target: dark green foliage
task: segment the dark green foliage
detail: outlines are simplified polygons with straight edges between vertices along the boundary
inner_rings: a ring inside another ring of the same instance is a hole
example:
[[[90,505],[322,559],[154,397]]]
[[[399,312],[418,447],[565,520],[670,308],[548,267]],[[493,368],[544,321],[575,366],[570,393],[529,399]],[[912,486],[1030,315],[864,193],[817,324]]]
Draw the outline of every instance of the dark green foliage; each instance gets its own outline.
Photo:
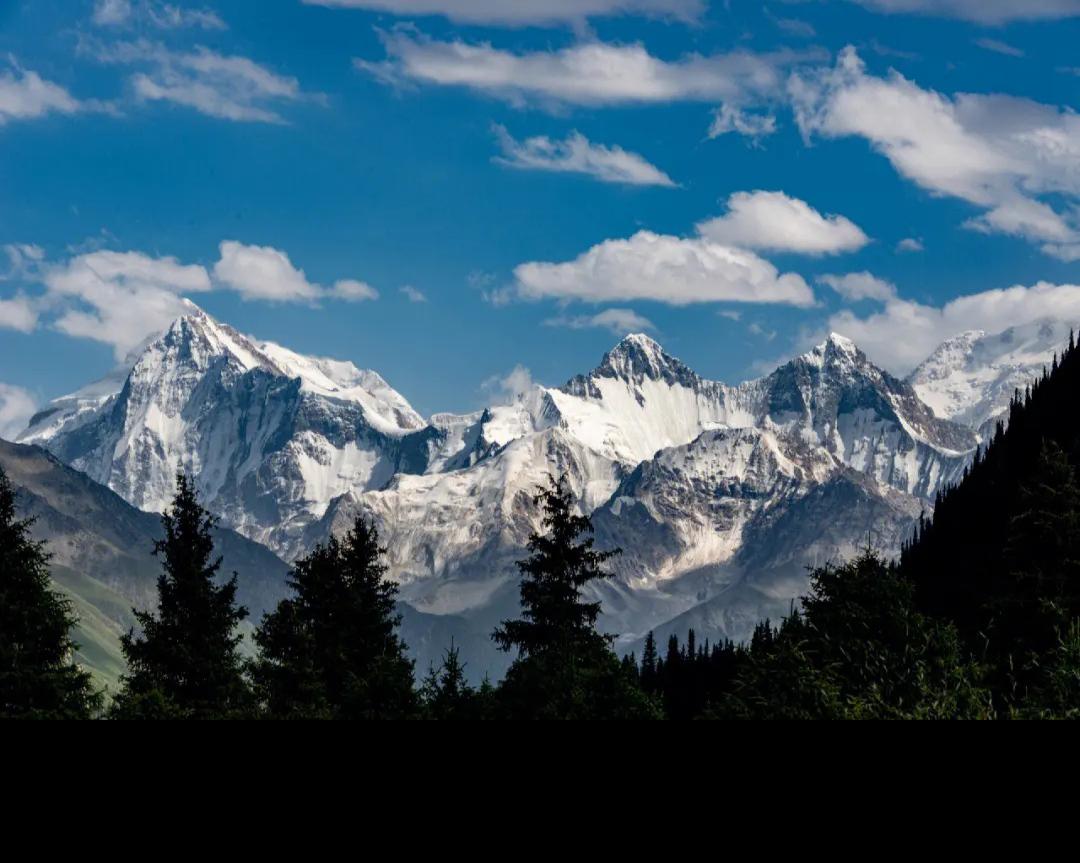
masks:
[[[429,719],[444,720],[472,720],[492,718],[495,708],[493,702],[493,689],[486,680],[478,690],[466,683],[465,666],[460,660],[458,649],[452,644],[445,652],[443,661],[439,669],[431,668],[421,688],[420,694],[424,716]]]
[[[862,718],[866,719],[933,718],[981,718],[990,716],[989,694],[978,686],[979,670],[968,660],[952,625],[923,616],[914,606],[912,585],[870,551],[842,567],[825,566],[812,573],[810,594],[804,598],[802,611],[786,619],[777,632],[759,629],[721,714],[741,718]]]
[[[288,581],[296,596],[282,601],[276,610],[265,617],[255,639],[261,654],[252,671],[257,693],[269,716],[280,718],[325,718],[358,719],[405,718],[415,714],[416,700],[413,690],[413,665],[397,632],[401,618],[395,612],[397,585],[387,579],[377,529],[359,517],[343,539],[332,538],[296,563]]]
[[[129,632],[121,639],[128,669],[109,714],[120,719],[196,719],[244,717],[251,707],[250,693],[244,678],[237,628],[248,612],[235,604],[236,576],[221,585],[214,582],[222,560],[215,557],[211,532],[216,520],[199,504],[194,487],[183,474],[177,476],[177,490],[172,507],[161,516],[165,538],[156,542],[153,554],[161,560],[162,571],[158,579],[158,612],[134,610],[142,633]]]
[[[1080,454],[1080,356],[1072,342],[1058,362],[1022,395],[1018,392],[1011,405],[1008,426],[1000,425],[987,450],[979,454],[962,482],[940,495],[932,521],[924,522],[902,555],[901,571],[917,585],[916,600],[921,611],[955,622],[969,650],[985,659],[996,706],[1005,712],[1030,701],[1029,687],[1039,687],[1071,621],[1080,614],[1080,489],[1075,475]]]
[[[1032,675],[1032,681],[1024,698],[1018,701],[1010,711],[1013,718],[1030,719],[1080,719],[1080,621],[1073,620],[1064,631],[1053,650],[1046,654]]]
[[[528,542],[529,557],[518,564],[522,574],[521,591],[522,619],[504,622],[492,636],[503,650],[517,649],[518,655],[499,690],[500,709],[510,718],[559,719],[651,718],[658,715],[654,704],[611,650],[612,638],[595,630],[601,604],[584,600],[582,590],[592,581],[608,577],[601,566],[617,552],[594,550],[590,519],[573,513],[573,498],[561,480],[540,491],[535,500],[543,509],[545,534],[533,534]]]
[[[667,650],[664,659],[658,659],[654,636],[651,631],[646,638],[639,675],[642,688],[662,704],[667,718],[681,720],[698,718],[705,715],[731,691],[735,673],[739,667],[743,652],[731,640],[710,646],[708,641],[699,647],[694,630],[689,630],[686,646],[681,646],[675,634],[669,637]]]
[[[0,468],[0,719],[87,719],[100,708],[101,696],[93,691],[89,674],[77,667],[72,660],[77,646],[71,641],[70,632],[76,621],[69,602],[50,588],[48,556],[42,544],[34,542],[30,536],[31,522],[16,519],[14,491],[4,471]]]

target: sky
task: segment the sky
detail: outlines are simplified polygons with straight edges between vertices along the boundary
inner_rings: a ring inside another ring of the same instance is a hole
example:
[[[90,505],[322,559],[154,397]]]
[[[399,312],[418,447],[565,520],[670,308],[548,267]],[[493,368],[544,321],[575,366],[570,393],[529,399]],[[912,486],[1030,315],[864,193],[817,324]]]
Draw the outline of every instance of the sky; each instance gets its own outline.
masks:
[[[646,332],[706,377],[734,383],[757,375],[838,330],[890,371],[904,375],[946,338],[968,329],[997,330],[1043,317],[1080,317],[1080,0],[712,0],[209,0],[192,4],[157,0],[0,0],[0,435],[13,436],[37,407],[107,373],[183,310],[185,297],[244,333],[378,371],[422,413],[475,410],[533,381],[554,385],[591,368],[625,332]]]

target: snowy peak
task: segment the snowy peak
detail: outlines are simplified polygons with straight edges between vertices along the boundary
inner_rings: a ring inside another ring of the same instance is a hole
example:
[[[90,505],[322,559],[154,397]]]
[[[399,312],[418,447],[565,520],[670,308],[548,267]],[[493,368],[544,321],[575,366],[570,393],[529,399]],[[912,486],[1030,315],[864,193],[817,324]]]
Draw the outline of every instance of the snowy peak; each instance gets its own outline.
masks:
[[[679,360],[667,354],[659,344],[647,335],[638,333],[628,335],[604,356],[599,366],[585,378],[579,376],[568,383],[567,388],[572,388],[577,383],[587,379],[604,378],[616,379],[629,384],[639,385],[648,380],[693,387],[700,379],[692,370]]]
[[[990,334],[978,330],[963,333],[947,340],[925,361],[912,372],[908,380],[918,395],[939,417],[949,419],[977,430],[983,439],[992,432],[996,421],[1003,416],[1015,391],[1022,390],[1046,368],[1069,341],[1070,325],[1061,320],[1045,319],[1010,328],[1000,333]]]
[[[830,334],[826,340],[798,359],[803,363],[818,368],[853,369],[870,364],[865,355],[851,339],[834,332]]]

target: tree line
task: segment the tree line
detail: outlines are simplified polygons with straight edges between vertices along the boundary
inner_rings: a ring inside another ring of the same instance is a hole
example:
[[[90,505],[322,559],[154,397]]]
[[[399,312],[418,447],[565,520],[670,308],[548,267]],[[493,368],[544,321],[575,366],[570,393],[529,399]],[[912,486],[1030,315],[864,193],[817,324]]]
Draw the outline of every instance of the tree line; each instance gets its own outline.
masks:
[[[30,523],[16,519],[14,491],[0,472],[0,717],[76,718],[469,719],[943,719],[1080,718],[1080,355],[1071,337],[1068,348],[1032,387],[1012,400],[1009,416],[957,485],[939,495],[932,519],[923,518],[897,562],[886,561],[869,548],[852,561],[813,570],[808,593],[779,624],[763,621],[746,644],[699,642],[693,630],[659,648],[650,632],[640,657],[615,655],[612,637],[597,630],[600,604],[586,600],[588,585],[609,576],[603,565],[618,551],[594,548],[590,518],[577,514],[567,485],[555,480],[535,498],[544,518],[521,563],[521,617],[500,624],[492,638],[515,657],[503,681],[471,686],[455,646],[419,680],[398,631],[397,586],[389,580],[377,530],[362,518],[294,564],[287,583],[291,593],[254,628],[255,658],[244,659],[238,627],[248,613],[236,603],[236,577],[222,581],[210,533],[215,519],[201,506],[190,480],[181,475],[154,552],[161,562],[156,611],[136,611],[138,626],[121,639],[128,669],[108,706],[73,659],[71,606],[49,587],[47,550],[30,539]]]

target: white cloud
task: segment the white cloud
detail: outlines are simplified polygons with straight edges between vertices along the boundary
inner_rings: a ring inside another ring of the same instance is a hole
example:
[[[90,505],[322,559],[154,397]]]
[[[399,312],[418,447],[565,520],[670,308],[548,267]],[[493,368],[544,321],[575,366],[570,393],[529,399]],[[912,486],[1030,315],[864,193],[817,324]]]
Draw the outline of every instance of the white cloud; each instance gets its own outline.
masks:
[[[6,280],[11,278],[24,276],[29,274],[40,265],[44,258],[44,250],[39,246],[32,244],[15,243],[3,245],[2,249],[9,261],[9,267],[7,272],[0,275],[0,280]]]
[[[532,390],[534,383],[530,370],[518,363],[506,376],[493,376],[481,382],[481,391],[493,396],[500,403],[514,403]]]
[[[190,52],[173,51],[162,44],[141,40],[102,45],[90,39],[82,39],[79,49],[103,63],[137,66],[145,69],[132,75],[131,85],[137,98],[147,101],[165,101],[191,108],[212,117],[242,122],[285,123],[285,119],[276,110],[277,103],[322,98],[302,92],[297,78],[279,75],[246,57],[223,55],[201,46]]]
[[[590,142],[585,136],[575,131],[561,142],[542,135],[518,142],[501,126],[495,126],[495,133],[503,154],[495,160],[512,168],[584,174],[605,182],[633,185],[674,187],[675,183],[668,175],[637,154],[629,152],[618,146],[610,147]]]
[[[33,301],[25,295],[19,294],[10,299],[0,299],[0,329],[12,329],[20,332],[29,333],[36,328],[38,317],[38,312]]]
[[[377,299],[379,293],[367,283],[351,279],[338,280],[329,289],[310,281],[303,270],[296,267],[285,252],[269,246],[246,245],[231,239],[219,244],[220,257],[213,269],[214,278],[220,285],[237,292],[246,300],[262,300],[274,302],[298,302],[314,304],[322,299],[335,299],[347,301],[360,301]]]
[[[23,69],[12,62],[12,68],[0,71],[0,126],[11,120],[35,119],[50,113],[74,114],[85,107],[63,87],[42,78],[38,73]]]
[[[47,299],[59,306],[54,326],[68,335],[92,339],[112,346],[117,357],[121,358],[150,335],[164,329],[169,323],[188,309],[182,294],[210,291],[212,286],[209,275],[202,266],[181,264],[173,257],[156,258],[137,252],[96,251],[78,256],[61,265],[46,266],[42,279],[48,291]]]
[[[288,302],[314,302],[323,296],[323,288],[308,281],[304,271],[295,267],[286,253],[268,246],[245,245],[235,241],[224,241],[219,246],[220,258],[214,267],[214,278],[229,288],[238,292],[245,300],[266,300]]]
[[[1080,16],[1080,0],[854,0],[862,5],[873,10],[888,13],[913,13],[956,18],[990,24],[1000,24],[1012,21],[1052,20]]]
[[[522,299],[550,298],[565,301],[578,300],[595,303],[650,300],[676,305],[729,301],[757,303],[782,303],[805,307],[814,304],[813,293],[801,276],[792,273],[780,274],[775,266],[751,252],[727,246],[703,238],[685,239],[642,230],[628,239],[608,240],[594,246],[575,259],[564,263],[530,262],[515,267],[513,294]]]
[[[12,440],[25,429],[30,419],[36,411],[36,401],[29,391],[22,388],[0,382],[0,438]]]
[[[400,29],[382,36],[388,59],[380,64],[354,59],[355,66],[390,84],[416,83],[464,87],[519,104],[527,101],[594,106],[668,103],[682,101],[729,102],[736,106],[748,100],[779,95],[783,69],[809,56],[786,51],[765,55],[743,51],[707,56],[691,54],[670,62],[651,56],[642,44],[615,45],[596,41],[583,42],[560,50],[519,53],[498,49],[488,43],[444,42]]]
[[[988,38],[979,38],[974,42],[977,46],[989,51],[1000,54],[1017,58],[1021,58],[1025,56],[1024,51],[1000,40]]]
[[[214,11],[207,9],[189,9],[173,4],[151,0],[97,0],[92,17],[95,24],[102,26],[115,26],[120,27],[138,24],[146,24],[159,29],[175,29],[192,27],[210,30],[227,29],[224,22]]]
[[[922,238],[904,238],[896,245],[896,251],[903,253],[914,253],[923,252],[925,248]]]
[[[709,138],[714,139],[734,132],[757,141],[775,133],[777,129],[776,117],[771,114],[750,112],[726,103],[713,112],[713,120],[707,132]]]
[[[330,289],[328,295],[333,298],[350,302],[359,302],[379,299],[379,292],[367,283],[353,279],[337,280]]]
[[[427,302],[427,297],[423,292],[411,285],[405,285],[400,288],[400,292],[407,298],[410,303],[418,304]]]
[[[746,248],[792,252],[814,255],[832,254],[858,250],[870,242],[861,229],[845,217],[837,215],[823,216],[803,201],[778,192],[755,191],[734,193],[728,200],[728,214],[700,223],[697,228],[702,237],[713,241]]]
[[[634,332],[655,331],[656,327],[651,321],[630,309],[618,308],[611,308],[593,315],[570,316],[562,315],[543,321],[545,326],[560,327],[575,329],[604,328],[619,336]]]
[[[873,360],[897,374],[906,374],[925,358],[945,340],[961,332],[974,329],[996,332],[1045,318],[1080,321],[1080,286],[1042,283],[1028,287],[1020,286],[963,296],[938,308],[896,298],[888,301],[882,311],[861,318],[847,309],[830,318],[829,328],[855,340]]]
[[[887,302],[897,297],[897,293],[895,285],[864,271],[842,275],[835,275],[829,274],[818,277],[817,281],[827,286],[849,301],[874,300],[881,302]]]
[[[404,16],[438,15],[463,23],[511,26],[546,25],[569,22],[577,24],[590,17],[636,14],[660,17],[672,17],[687,21],[695,21],[704,9],[703,0],[302,0],[309,5],[362,9]]]
[[[302,270],[295,267],[285,253],[270,247],[246,246],[232,240],[220,243],[220,257],[211,273],[202,265],[182,263],[173,257],[155,257],[139,252],[95,251],[79,254],[61,263],[38,262],[26,276],[42,283],[46,293],[33,299],[19,294],[12,300],[0,301],[0,325],[28,331],[36,326],[39,316],[47,316],[51,326],[67,335],[95,340],[112,346],[117,357],[121,359],[148,337],[164,330],[174,320],[192,309],[186,296],[220,289],[235,290],[246,300],[315,303],[323,299],[353,302],[376,299],[379,293],[362,281],[343,278],[327,288],[309,281]]]
[[[968,227],[1017,235],[1040,243],[1058,245],[1080,243],[1080,228],[1074,208],[1080,197],[1080,114],[1031,101],[1002,95],[957,94],[951,98],[923,88],[894,71],[884,78],[870,76],[853,48],[844,49],[835,68],[793,75],[788,86],[800,128],[809,140],[814,134],[832,138],[862,136],[891,161],[898,172],[934,194],[959,198],[986,210]],[[1070,206],[1060,213],[1039,197],[1064,196]]]

